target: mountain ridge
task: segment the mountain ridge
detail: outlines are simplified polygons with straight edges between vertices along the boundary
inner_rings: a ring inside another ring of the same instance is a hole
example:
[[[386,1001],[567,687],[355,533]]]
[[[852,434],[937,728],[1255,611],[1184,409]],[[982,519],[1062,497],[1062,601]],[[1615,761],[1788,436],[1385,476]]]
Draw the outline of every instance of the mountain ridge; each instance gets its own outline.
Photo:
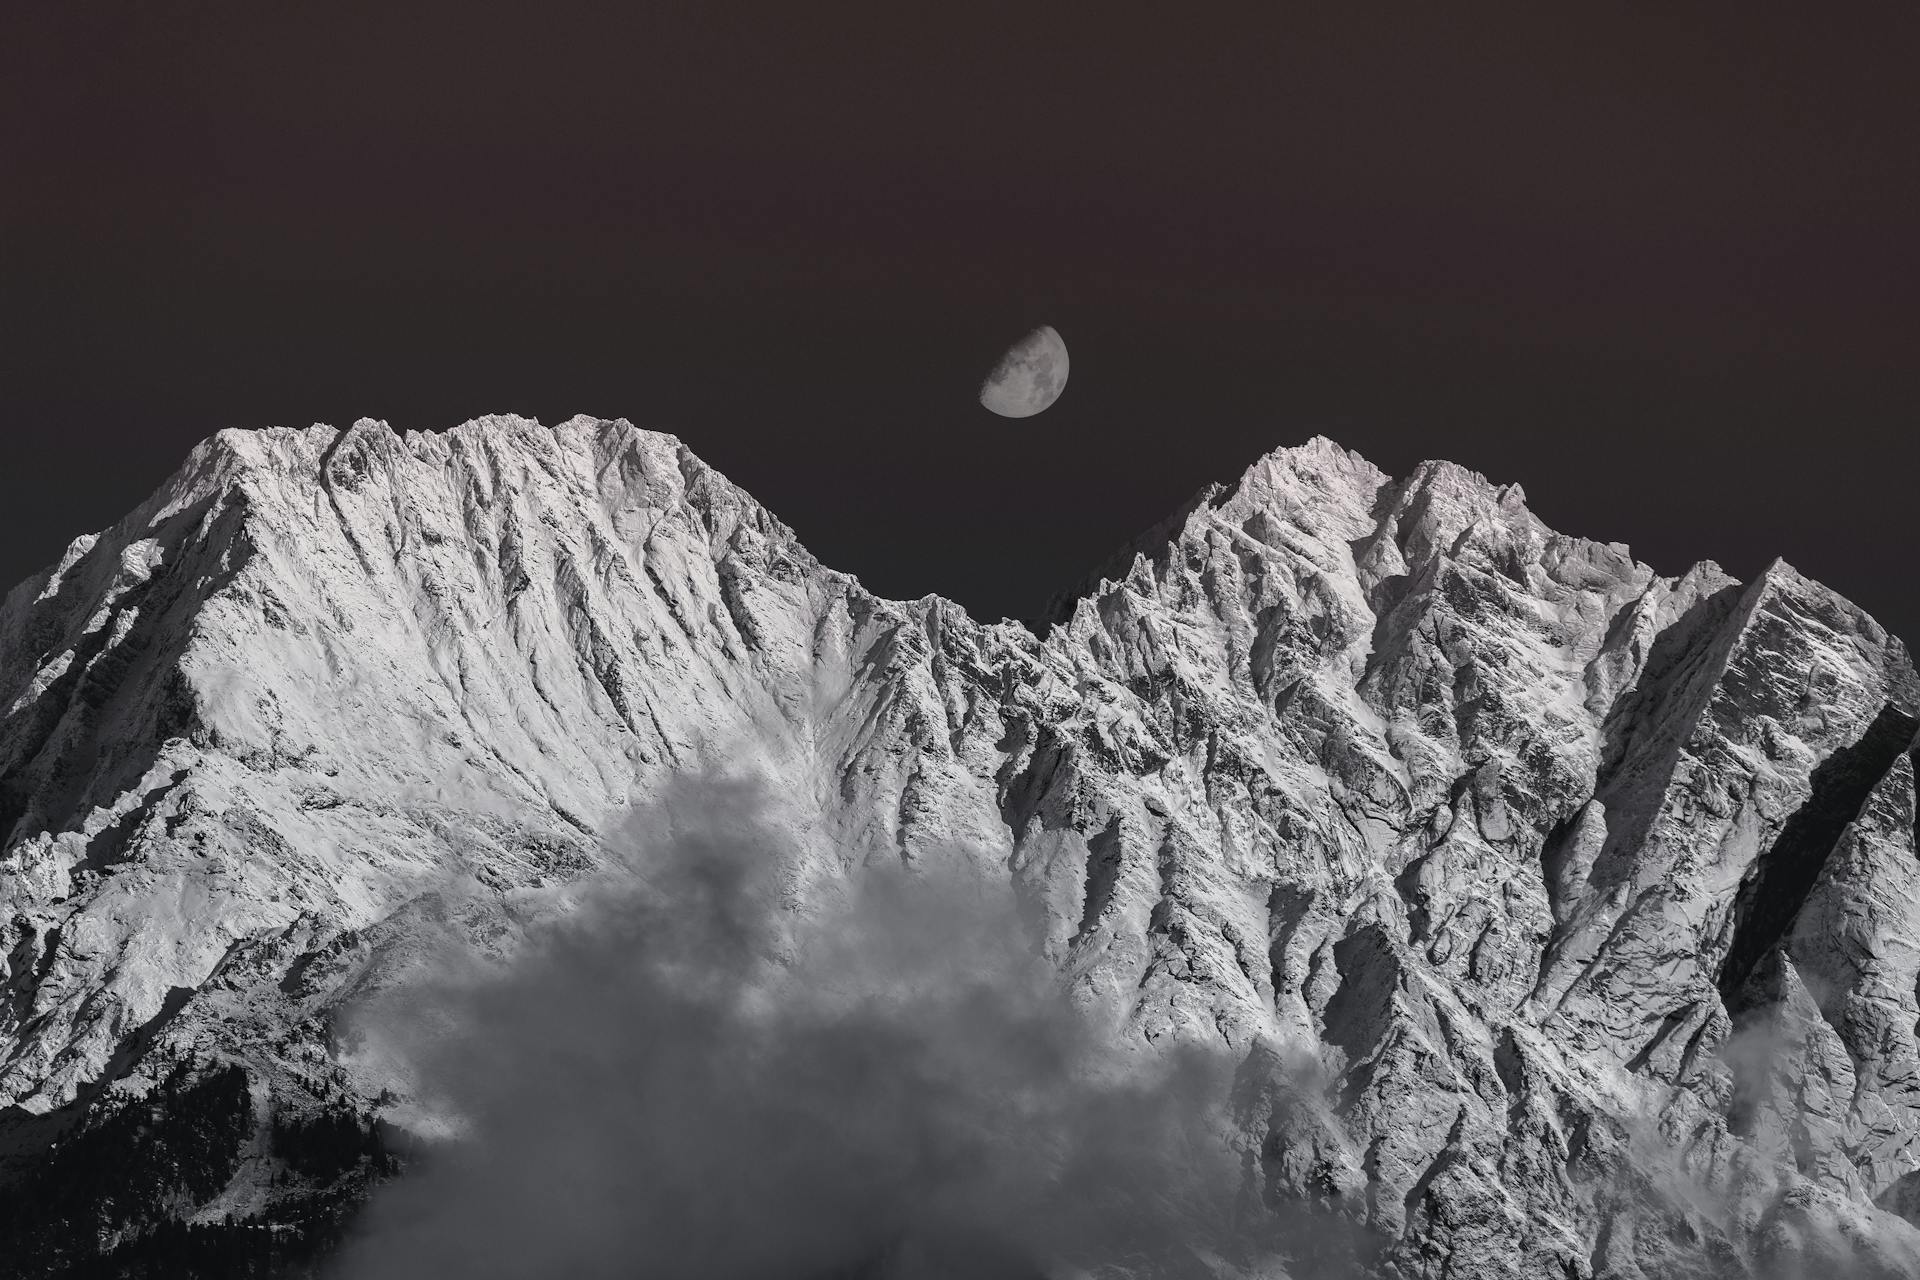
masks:
[[[361,993],[416,976],[432,944],[502,955],[598,864],[607,823],[674,774],[734,757],[769,776],[793,802],[792,882],[803,899],[877,858],[1006,878],[1036,913],[1039,947],[1081,999],[1113,1008],[1142,1043],[1214,1042],[1256,1064],[1307,1055],[1337,1090],[1308,1098],[1281,1072],[1245,1129],[1257,1198],[1337,1216],[1379,1238],[1378,1274],[1464,1277],[1767,1274],[1842,1247],[1890,1276],[1920,1262],[1920,1234],[1895,1211],[1920,1194],[1920,877],[1913,868],[1913,745],[1920,686],[1904,646],[1858,608],[1776,560],[1744,585],[1708,561],[1666,578],[1613,544],[1555,534],[1527,509],[1523,490],[1438,461],[1396,480],[1326,438],[1271,452],[1121,549],[1040,635],[1011,620],[984,624],[940,596],[889,602],[818,562],[785,525],[674,439],[617,421],[495,418],[403,437],[380,425],[219,433],[123,522],[82,539],[0,603],[0,867],[6,875],[0,1103],[96,1128],[194,1063],[246,1070],[249,1138],[215,1194],[184,1215],[289,1213],[370,1175],[367,1161],[289,1186],[271,1135],[333,1097],[372,1127],[386,1089],[339,1019]],[[1637,1173],[1647,1123],[1704,1197]],[[1742,1060],[1763,1031],[1789,1066]],[[127,1221],[108,1244],[134,1243],[151,1224]]]

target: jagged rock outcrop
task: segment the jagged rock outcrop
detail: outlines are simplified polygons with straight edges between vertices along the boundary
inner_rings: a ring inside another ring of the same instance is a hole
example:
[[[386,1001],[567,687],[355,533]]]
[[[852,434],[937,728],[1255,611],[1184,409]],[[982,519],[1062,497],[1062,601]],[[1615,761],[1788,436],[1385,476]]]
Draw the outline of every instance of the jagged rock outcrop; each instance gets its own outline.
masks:
[[[1144,1041],[1221,1043],[1242,1059],[1253,1191],[1275,1206],[1340,1217],[1371,1244],[1345,1261],[1390,1276],[1535,1278],[1920,1272],[1920,896],[1913,755],[1920,685],[1904,647],[1857,608],[1778,562],[1744,585],[1709,563],[1667,579],[1613,545],[1558,535],[1529,513],[1520,490],[1438,462],[1397,481],[1324,439],[1274,453],[1133,545],[1037,635],[1012,622],[983,626],[947,600],[883,601],[813,559],[784,526],[670,437],[587,418],[555,427],[496,417],[434,435],[355,427],[221,433],[140,509],[10,594],[0,608],[0,1095],[15,1173],[37,1167],[58,1133],[88,1133],[195,1072],[246,1071],[243,1136],[195,1182],[161,1187],[177,1220],[294,1212],[372,1173],[358,1146],[321,1169],[291,1161],[274,1135],[385,1106],[340,1017],[368,989],[407,981],[440,945],[499,951],[600,861],[607,824],[675,772],[742,757],[779,782],[795,816],[795,893],[871,860],[956,861],[1013,881],[1077,997],[1117,1007]],[[89,1240],[106,1249],[143,1227],[108,1219]]]

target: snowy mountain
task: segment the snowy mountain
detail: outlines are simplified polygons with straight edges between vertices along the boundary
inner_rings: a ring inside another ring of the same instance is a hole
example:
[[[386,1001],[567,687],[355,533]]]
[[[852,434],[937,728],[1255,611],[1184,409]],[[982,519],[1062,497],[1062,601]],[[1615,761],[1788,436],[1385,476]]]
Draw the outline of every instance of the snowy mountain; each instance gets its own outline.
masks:
[[[1212,1044],[1238,1061],[1249,1195],[1272,1210],[1335,1219],[1372,1244],[1341,1263],[1384,1276],[1551,1278],[1920,1273],[1920,867],[1914,839],[1920,683],[1905,648],[1858,608],[1779,562],[1742,584],[1709,562],[1664,578],[1617,546],[1555,534],[1528,511],[1522,491],[1436,461],[1397,481],[1326,439],[1276,451],[1133,544],[1036,635],[1015,622],[983,625],[943,598],[888,602],[814,560],[784,525],[672,438],[616,422],[485,418],[444,433],[394,433],[384,425],[220,433],[120,525],[83,539],[0,604],[0,1159],[0,1266],[26,1275],[94,1255],[259,1257],[268,1223],[319,1241],[391,1163],[406,1099],[364,1059],[346,1015],[367,993],[415,982],[444,948],[503,955],[605,861],[609,825],[676,776],[725,764],[775,779],[790,819],[797,901],[876,863],[953,867],[1014,884],[1048,961],[1143,1044]]]

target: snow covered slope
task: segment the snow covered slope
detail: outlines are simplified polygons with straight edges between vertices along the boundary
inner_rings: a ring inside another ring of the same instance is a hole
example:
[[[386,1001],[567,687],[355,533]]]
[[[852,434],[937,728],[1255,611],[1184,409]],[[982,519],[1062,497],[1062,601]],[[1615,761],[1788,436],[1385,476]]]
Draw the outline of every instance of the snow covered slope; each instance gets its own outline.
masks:
[[[1391,1276],[1670,1277],[1840,1263],[1862,1274],[1920,1275],[1920,869],[1914,839],[1920,683],[1904,647],[1855,606],[1778,562],[1744,585],[1709,563],[1663,579],[1625,550],[1547,530],[1515,488],[1436,461],[1397,481],[1325,439],[1275,452],[1137,542],[1038,637],[1014,622],[983,626],[947,600],[885,601],[815,561],[786,527],[675,440],[622,422],[485,419],[434,435],[355,427],[220,433],[144,506],[5,598],[0,619],[0,1142],[16,1175],[43,1171],[132,1108],[193,1097],[192,1148],[81,1235],[103,1249],[173,1220],[284,1213],[370,1173],[358,1146],[324,1168],[291,1156],[284,1135],[377,1105],[339,1015],[370,988],[409,981],[441,946],[500,951],[602,859],[606,825],[679,772],[745,759],[780,783],[794,820],[796,894],[872,860],[963,863],[1013,881],[1078,994],[1120,1009],[1142,1040],[1220,1043],[1242,1058],[1253,1192],[1352,1222],[1380,1247],[1367,1265]],[[16,1204],[0,1235],[55,1249]]]

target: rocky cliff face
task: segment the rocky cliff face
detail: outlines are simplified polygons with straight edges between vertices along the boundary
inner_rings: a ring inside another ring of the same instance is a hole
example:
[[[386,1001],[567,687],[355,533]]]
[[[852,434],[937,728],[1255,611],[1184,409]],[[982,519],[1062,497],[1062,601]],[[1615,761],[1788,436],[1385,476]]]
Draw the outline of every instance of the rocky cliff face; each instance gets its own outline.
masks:
[[[1779,562],[1742,584],[1709,563],[1666,579],[1612,545],[1558,535],[1530,514],[1520,490],[1438,462],[1397,481],[1324,439],[1274,453],[1136,543],[1037,636],[1015,623],[981,625],[947,600],[883,601],[813,559],[782,524],[670,437],[585,418],[554,428],[494,417],[441,434],[395,434],[382,425],[221,433],[140,509],[10,594],[0,608],[0,1135],[16,1185],[0,1226],[22,1268],[159,1239],[182,1222],[282,1221],[351,1201],[385,1165],[367,1118],[395,1100],[358,1061],[340,1014],[368,990],[410,980],[439,946],[499,952],[600,863],[606,824],[678,772],[743,759],[777,781],[794,817],[796,894],[874,860],[963,864],[1013,882],[1075,994],[1119,1010],[1142,1041],[1221,1044],[1240,1059],[1249,1190],[1276,1208],[1337,1216],[1371,1243],[1353,1263],[1386,1276],[1531,1278],[1920,1273],[1920,907],[1914,758],[1920,683],[1904,647],[1856,607]],[[133,1163],[86,1155],[144,1143],[168,1159]]]

